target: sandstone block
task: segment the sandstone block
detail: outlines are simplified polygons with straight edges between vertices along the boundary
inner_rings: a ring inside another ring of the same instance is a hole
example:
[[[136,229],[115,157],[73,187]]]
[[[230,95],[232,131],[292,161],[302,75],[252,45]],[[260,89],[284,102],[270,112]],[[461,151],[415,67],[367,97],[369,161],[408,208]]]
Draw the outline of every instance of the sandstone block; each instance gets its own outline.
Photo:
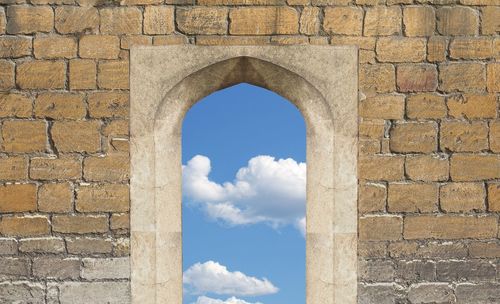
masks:
[[[397,267],[397,276],[401,278],[406,281],[416,281],[420,280],[429,281],[434,281],[436,278],[436,267],[434,262],[428,261],[399,261]]]
[[[457,154],[454,154],[451,159],[450,174],[453,181],[479,181],[489,179],[495,179],[500,178],[500,155],[495,155]]]
[[[378,95],[368,98],[364,100],[360,103],[359,112],[360,117],[364,118],[383,119],[403,119],[404,115],[405,99],[405,95]]]
[[[7,90],[13,88],[15,84],[15,66],[14,62],[6,60],[0,60],[0,90]]]
[[[11,121],[4,121],[2,128],[3,144],[3,150],[7,152],[45,152],[47,143],[46,124],[44,121],[13,120]]]
[[[387,195],[387,190],[384,184],[365,183],[360,185],[359,190],[359,199],[358,204],[359,212],[364,213],[381,211],[385,210]]]
[[[40,186],[38,194],[38,202],[39,210],[44,212],[59,213],[71,212],[73,208],[73,191],[70,183],[56,183],[44,184]]]
[[[81,212],[125,212],[129,210],[129,190],[128,185],[116,184],[105,184],[101,185],[80,186],[77,192],[76,209]]]
[[[70,179],[77,179],[81,178],[82,165],[80,159],[73,157],[62,157],[58,158],[32,158],[30,165],[30,176],[32,179],[43,180]]]
[[[488,239],[496,236],[497,224],[497,219],[491,216],[485,216],[481,217],[475,216],[450,216],[452,215],[436,216],[430,215],[428,216],[421,215],[417,216],[407,216],[404,220],[404,238],[408,240],[413,239],[465,239],[469,238],[482,239]]]
[[[397,82],[397,86],[400,92],[414,92],[435,91],[438,85],[438,75],[437,70],[435,65],[427,64],[404,64],[398,65],[396,74]]]
[[[125,34],[138,34],[142,33],[142,12],[136,7],[116,7],[112,8],[105,8],[100,10],[100,18],[101,22],[100,27],[100,32],[104,34],[118,35]]]
[[[71,58],[76,57],[77,53],[77,44],[74,38],[62,36],[42,36],[40,37],[35,37],[34,42],[34,54],[37,59],[44,59],[67,58]]]
[[[450,116],[454,118],[476,119],[487,118],[496,118],[496,101],[497,99],[495,95],[490,95],[462,94],[460,95],[453,95],[448,98],[447,103],[448,111]]]
[[[392,151],[405,153],[405,152],[428,153],[433,152],[437,150],[437,124],[432,122],[416,123],[418,122],[411,122],[409,123],[397,123],[392,129],[390,133],[390,147]]]
[[[98,10],[94,7],[61,6],[57,6],[55,10],[55,27],[58,32],[62,34],[81,33],[93,33],[97,32],[99,24],[99,17]]]
[[[358,275],[361,280],[371,282],[390,282],[394,281],[395,273],[394,265],[392,261],[373,261],[367,260],[369,261],[360,261],[358,268],[359,272]]]
[[[77,304],[100,303],[116,304],[127,303],[131,302],[130,295],[130,282],[64,282],[59,285],[60,295],[59,293],[60,302],[65,304],[68,303]]]
[[[415,155],[411,156],[407,156],[405,164],[405,171],[407,175],[411,180],[418,181],[423,181],[427,182],[436,181],[444,181],[448,179],[449,175],[449,161],[447,156],[431,155]]]
[[[497,33],[500,32],[500,7],[498,6],[487,6],[481,9],[482,12],[482,16],[481,31],[483,35],[492,35]]]
[[[294,8],[288,7],[246,7],[244,8],[231,9],[229,14],[230,22],[230,27],[229,32],[233,35],[258,35],[291,34],[297,34],[299,29],[299,17],[297,12]]]
[[[92,118],[128,118],[129,112],[129,94],[124,92],[96,92],[88,94],[89,113]]]
[[[6,303],[13,303],[21,301],[25,303],[36,304],[45,304],[45,290],[44,286],[40,283],[35,283],[24,281],[19,282],[0,282],[0,299]]]
[[[5,279],[19,277],[28,277],[30,274],[30,263],[29,259],[23,258],[4,257],[0,257],[0,277],[3,277]]]
[[[450,57],[456,59],[484,59],[493,58],[495,54],[493,47],[493,39],[484,37],[478,38],[468,38],[456,38],[452,40],[449,47],[450,49]]]
[[[439,261],[436,266],[437,266],[437,276],[438,280],[448,282],[455,281],[486,281],[495,276],[495,266],[488,261],[478,260],[469,260],[467,261]]]
[[[500,63],[491,63],[487,65],[487,87],[489,92],[500,92]]]
[[[61,89],[65,87],[66,75],[66,62],[60,61],[33,60],[35,61],[27,61],[17,64],[17,73],[16,82],[19,87],[23,89]]]
[[[480,63],[473,63],[458,62],[454,63],[440,64],[440,72],[439,76],[440,80],[440,89],[446,92],[463,91],[461,92],[484,91],[486,87],[486,69],[484,65]]]
[[[307,35],[315,35],[319,33],[320,27],[320,21],[319,17],[321,10],[317,7],[304,7],[299,20],[300,26],[300,33]]]
[[[477,152],[488,149],[488,125],[484,122],[471,122],[449,121],[441,122],[440,135],[440,146],[442,150],[447,150],[455,152]]]
[[[490,124],[490,131],[489,135],[490,143],[490,148],[492,151],[497,153],[500,152],[500,121],[492,121]]]
[[[452,303],[455,299],[452,285],[445,283],[420,283],[416,284],[411,285],[408,293],[408,297],[411,303]]]
[[[19,251],[25,253],[52,253],[56,254],[65,252],[65,244],[63,238],[53,237],[49,237],[45,238],[33,238],[21,239],[19,242]]]
[[[486,190],[482,183],[447,183],[440,187],[440,204],[442,209],[447,212],[461,212],[484,211],[485,207]]]
[[[20,180],[28,178],[27,172],[28,166],[28,162],[25,157],[17,156],[8,157],[0,158],[0,180]]]
[[[445,97],[434,93],[422,93],[418,94],[407,96],[406,108],[406,112],[407,116],[411,119],[438,119],[443,118],[447,116],[447,109],[445,101]]]
[[[3,217],[0,223],[0,233],[6,236],[32,236],[45,235],[49,233],[50,231],[48,220],[46,216],[14,216],[12,217]]]
[[[71,238],[67,240],[67,247],[68,253],[73,254],[89,255],[90,254],[106,254],[111,253],[113,249],[113,245],[110,239],[92,238]]]
[[[492,183],[488,184],[488,210],[491,211],[496,212],[500,211],[500,184],[498,183]]]
[[[173,33],[175,29],[174,20],[174,6],[149,6],[145,8],[144,15],[144,32],[147,34],[157,35],[158,34],[168,34]]]
[[[99,88],[104,89],[129,89],[129,61],[100,61],[98,68],[98,75],[97,79]]]
[[[12,34],[31,34],[37,32],[51,32],[54,26],[54,12],[50,6],[35,6],[15,5],[7,7],[7,14],[8,18],[7,27],[7,33]]]
[[[68,119],[83,119],[86,115],[86,109],[83,94],[77,94],[45,92],[39,94],[35,101],[34,111],[37,118],[48,118],[57,120]]]
[[[81,234],[92,233],[103,233],[108,231],[108,217],[105,215],[73,215],[54,215],[52,219],[53,231],[63,233]]]
[[[477,11],[471,8],[467,7],[459,6],[453,7],[443,7],[439,8],[436,12],[437,22],[437,29],[439,33],[446,36],[450,35],[453,36],[468,35],[473,36],[478,34],[479,26],[479,16]]]
[[[359,239],[364,241],[391,240],[397,240],[401,239],[402,235],[403,219],[398,216],[371,216],[369,217],[364,217],[359,219]]]
[[[6,92],[4,93],[0,93],[0,117],[5,118],[26,118],[31,117],[32,113],[32,102],[31,98],[25,95],[17,93]]]
[[[0,238],[0,256],[5,255],[15,255],[19,252],[17,247],[18,246],[17,241],[15,238]]]
[[[110,258],[102,259],[90,258],[86,258],[82,260],[83,264],[81,274],[82,278],[89,280],[112,279],[128,279],[130,276],[130,258]]]
[[[392,6],[388,7],[384,6],[377,6],[369,8],[366,12],[364,27],[364,36],[384,36],[397,35],[401,33],[401,21],[402,15],[401,10],[399,6]]]
[[[429,62],[441,62],[446,60],[446,57],[448,42],[446,37],[438,36],[434,36],[429,38],[427,45],[427,58]]]
[[[388,210],[391,212],[417,212],[421,213],[437,211],[439,194],[439,188],[437,184],[411,183],[390,183],[388,190]]]
[[[396,86],[395,69],[393,65],[389,64],[360,64],[359,78],[359,82],[361,91],[366,94],[383,93],[388,93],[396,91]]]
[[[101,139],[99,131],[100,129],[100,122],[96,121],[58,121],[54,123],[51,131],[53,140],[56,147],[59,152],[86,152],[91,153],[99,151],[101,147]]]
[[[69,62],[69,85],[71,90],[76,90],[95,89],[96,87],[97,70],[96,63],[92,60],[78,59],[74,59]]]
[[[357,36],[361,36],[363,27],[363,9],[356,7],[326,7],[325,10],[325,15],[323,21],[323,27],[326,32],[330,34],[352,35]]]
[[[32,49],[32,38],[23,36],[0,36],[0,58],[17,58],[31,55]]]
[[[492,283],[484,282],[486,283],[477,284],[465,283],[457,285],[455,293],[458,301],[465,303],[469,303],[480,302],[487,303],[491,301],[496,301],[500,299],[500,284]]]
[[[228,8],[212,7],[194,7],[190,8],[176,9],[176,19],[179,30],[184,33],[189,34],[205,34],[209,35],[218,34],[223,34],[227,33],[228,23],[227,18],[228,12]]]
[[[429,6],[408,6],[404,8],[403,15],[403,21],[405,28],[405,32],[406,36],[412,37],[427,36],[433,36],[435,29],[435,20],[436,20],[434,8]]]
[[[76,279],[79,277],[80,269],[80,260],[75,258],[44,257],[42,257],[33,259],[33,276],[40,278],[65,279]]]
[[[376,48],[377,58],[382,62],[420,62],[426,59],[426,40],[423,38],[419,38],[381,37],[377,42]]]
[[[25,212],[36,211],[37,207],[36,202],[37,198],[36,195],[37,188],[36,184],[8,184],[0,186],[0,213]]]
[[[373,180],[380,180],[393,181],[402,180],[404,177],[404,157],[396,156],[390,156],[379,155],[375,156],[371,156],[363,157],[359,160],[358,165],[359,166],[358,170],[360,179]],[[380,170],[380,168],[384,168],[384,170]]]
[[[130,228],[130,218],[129,214],[123,213],[121,214],[112,214],[111,218],[110,227],[115,233],[122,231],[127,230]]]
[[[500,257],[500,244],[493,242],[486,242],[488,243],[480,242],[472,242],[474,243],[470,243],[469,248],[470,256],[474,258],[496,258]]]
[[[105,35],[85,35],[80,38],[79,53],[82,58],[103,59],[117,59],[120,51],[120,41],[117,36]]]

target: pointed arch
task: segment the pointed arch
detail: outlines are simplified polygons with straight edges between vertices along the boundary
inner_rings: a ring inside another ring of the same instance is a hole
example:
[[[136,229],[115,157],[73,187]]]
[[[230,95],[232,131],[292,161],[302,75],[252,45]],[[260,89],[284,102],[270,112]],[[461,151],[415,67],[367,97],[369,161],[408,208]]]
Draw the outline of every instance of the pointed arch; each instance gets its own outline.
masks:
[[[204,97],[218,90],[243,82],[263,87],[281,95],[297,106],[305,119],[307,131],[307,159],[306,296],[307,304],[356,303],[357,271],[357,186],[356,169],[357,147],[357,49],[307,46],[293,47],[255,47],[243,46],[221,47],[173,46],[158,48],[153,47],[133,49],[131,59],[131,235],[132,296],[133,303],[182,303],[181,158],[181,134],[183,118],[189,108]]]

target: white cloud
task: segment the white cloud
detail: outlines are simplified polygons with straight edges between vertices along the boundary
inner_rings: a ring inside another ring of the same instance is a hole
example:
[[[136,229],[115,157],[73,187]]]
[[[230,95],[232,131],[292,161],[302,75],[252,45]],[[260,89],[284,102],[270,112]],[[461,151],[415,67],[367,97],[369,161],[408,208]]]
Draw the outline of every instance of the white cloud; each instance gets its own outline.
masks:
[[[225,266],[213,261],[208,261],[204,263],[196,263],[184,272],[183,277],[183,281],[186,286],[186,291],[195,294],[200,294],[213,293],[222,295],[253,296],[263,295],[276,293],[279,289],[272,284],[269,280],[265,278],[259,279],[254,277],[248,276],[241,272],[237,271],[231,272]]]
[[[183,192],[186,198],[191,201],[199,203],[208,216],[213,219],[219,220],[231,225],[240,225],[260,223],[266,223],[276,227],[291,224],[301,230],[305,227],[306,175],[306,164],[297,162],[292,159],[276,159],[270,156],[256,156],[249,160],[247,166],[239,169],[233,182],[226,182],[222,184],[211,181],[208,176],[211,170],[211,163],[209,157],[198,155],[191,159],[183,169]]]
[[[204,296],[202,296],[197,298],[197,301],[192,304],[263,304],[260,302],[251,303],[234,297],[228,298],[228,299],[224,301],[219,299],[215,299]]]

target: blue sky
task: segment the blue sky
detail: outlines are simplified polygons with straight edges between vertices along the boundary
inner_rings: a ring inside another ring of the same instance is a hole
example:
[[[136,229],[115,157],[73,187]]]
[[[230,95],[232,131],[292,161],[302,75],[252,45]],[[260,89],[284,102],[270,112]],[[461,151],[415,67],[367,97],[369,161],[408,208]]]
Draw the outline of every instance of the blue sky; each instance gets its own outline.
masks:
[[[244,304],[248,303],[277,304],[305,304],[305,241],[302,230],[305,205],[305,124],[301,115],[294,105],[273,92],[247,84],[240,84],[212,94],[197,103],[186,115],[183,127],[183,158],[184,172],[183,195],[183,263],[185,287],[184,304]]]

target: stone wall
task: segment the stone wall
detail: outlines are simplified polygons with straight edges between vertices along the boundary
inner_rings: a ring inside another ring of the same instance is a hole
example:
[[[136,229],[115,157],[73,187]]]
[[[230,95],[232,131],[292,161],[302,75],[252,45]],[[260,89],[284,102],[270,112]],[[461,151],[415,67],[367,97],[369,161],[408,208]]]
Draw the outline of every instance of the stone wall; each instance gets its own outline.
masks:
[[[128,266],[129,245],[128,134],[128,50],[132,44],[159,45],[190,43],[204,45],[252,44],[311,44],[356,45],[360,47],[359,204],[359,303],[500,303],[500,242],[498,238],[500,203],[500,124],[499,115],[500,75],[500,1],[494,0],[254,0],[93,0],[0,0],[0,302],[59,303],[125,303],[129,301]]]

